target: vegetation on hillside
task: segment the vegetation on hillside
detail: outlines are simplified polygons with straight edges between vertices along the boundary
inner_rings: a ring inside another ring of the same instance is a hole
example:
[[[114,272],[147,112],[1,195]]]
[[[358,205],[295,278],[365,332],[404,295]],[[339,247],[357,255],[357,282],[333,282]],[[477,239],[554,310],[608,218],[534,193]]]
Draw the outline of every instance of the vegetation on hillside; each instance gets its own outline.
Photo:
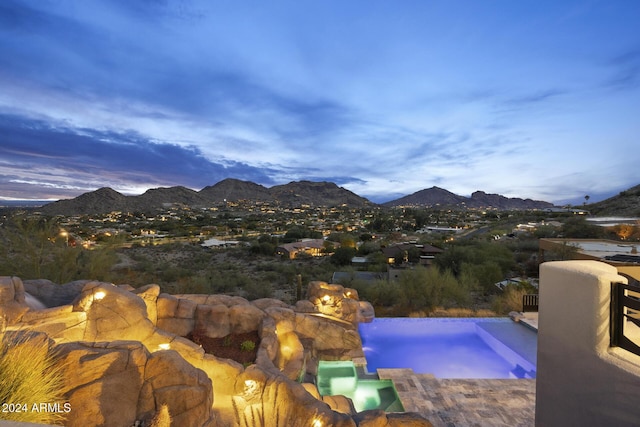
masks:
[[[117,260],[115,245],[119,239],[105,240],[99,249],[89,251],[69,245],[68,236],[62,235],[59,220],[50,218],[32,218],[24,216],[16,216],[5,221],[0,228],[0,238],[3,243],[0,247],[0,275],[18,276],[24,279],[33,279],[46,278],[57,283],[66,283],[74,280],[99,277],[108,280],[110,276],[110,270]]]
[[[343,280],[342,284],[358,289],[361,298],[373,303],[379,315],[429,314],[444,309],[494,309],[503,315],[518,299],[516,292],[532,292],[525,289],[500,291],[494,284],[510,277],[536,277],[538,273],[538,239],[544,237],[606,238],[630,241],[640,240],[640,226],[620,226],[607,229],[588,223],[584,217],[563,213],[553,214],[554,225],[548,221],[549,212],[487,212],[482,214],[413,208],[354,212],[367,221],[359,228],[349,224],[346,211],[316,212],[307,219],[256,213],[236,214],[220,212],[214,216],[202,213],[192,213],[182,217],[156,218],[148,221],[145,228],[174,237],[167,239],[141,239],[142,216],[134,213],[120,216],[117,233],[95,232],[91,218],[80,219],[73,236],[93,236],[99,242],[88,250],[70,243],[70,234],[61,234],[64,219],[22,215],[6,217],[0,227],[0,275],[18,276],[24,279],[46,278],[60,284],[80,279],[100,280],[137,287],[151,283],[159,284],[163,292],[176,293],[234,294],[249,298],[276,297],[292,304],[302,294],[299,286],[314,280],[331,282],[334,271],[353,272],[352,277]],[[430,268],[419,267],[420,253],[418,247],[408,248],[406,255],[407,263],[395,261],[403,272],[396,281],[364,281],[355,277],[357,269],[375,273],[386,273],[389,267],[383,248],[408,240],[408,235],[418,244],[433,245],[443,249]],[[322,235],[313,224],[320,219],[333,224],[333,231],[325,241],[325,257],[299,256],[295,259],[277,256],[276,248],[284,243],[306,238],[317,238]],[[237,247],[220,249],[203,248],[193,236],[205,230],[213,235],[231,236],[242,243]],[[417,230],[428,224],[450,227],[461,227],[472,222],[475,227],[453,239],[451,234],[417,234]],[[517,225],[529,222],[540,224],[533,231],[511,234]],[[567,247],[565,251],[546,255],[557,259],[570,259],[575,248]],[[365,258],[368,262],[357,268],[350,264],[354,256]]]
[[[615,215],[616,216],[627,216],[640,217],[640,185],[635,186],[623,191],[617,195],[603,201],[586,205],[585,206],[591,213],[603,216]]]

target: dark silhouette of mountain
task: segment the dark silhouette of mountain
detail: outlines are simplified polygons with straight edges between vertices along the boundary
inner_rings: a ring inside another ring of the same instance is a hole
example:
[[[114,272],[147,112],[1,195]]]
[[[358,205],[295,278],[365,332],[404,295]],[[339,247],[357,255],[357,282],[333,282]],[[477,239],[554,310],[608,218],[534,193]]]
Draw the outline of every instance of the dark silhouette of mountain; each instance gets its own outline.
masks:
[[[640,185],[637,185],[621,192],[617,195],[596,203],[586,205],[585,208],[592,214],[602,216],[625,216],[640,217]]]
[[[385,206],[391,207],[400,206],[459,206],[466,202],[468,199],[462,196],[457,195],[447,190],[435,186],[430,188],[421,190],[412,194],[383,204]]]
[[[488,194],[482,191],[477,191],[471,194],[471,201],[466,203],[477,208],[494,208],[502,210],[541,209],[550,208],[554,206],[553,204],[548,202],[529,199],[513,198],[508,198],[504,196],[496,194]]]
[[[455,209],[476,208],[490,208],[502,210],[512,210],[543,209],[553,207],[553,204],[548,202],[517,198],[508,198],[504,196],[496,194],[488,194],[482,191],[476,191],[469,197],[457,195],[447,190],[437,187],[431,187],[393,201],[385,203],[384,206],[394,207],[397,206],[414,206],[437,207],[443,207]]]
[[[43,206],[38,210],[47,215],[65,215],[102,214],[114,211],[131,212],[152,212],[176,204],[185,206],[198,207],[214,206],[227,201],[269,202],[284,207],[298,207],[302,205],[321,206],[339,206],[345,204],[356,207],[374,204],[369,201],[331,182],[319,182],[301,181],[267,188],[255,183],[233,179],[226,179],[214,185],[206,187],[198,192],[181,186],[151,189],[139,196],[125,196],[110,188],[104,188],[84,194],[73,199],[56,201]]]
[[[181,186],[151,189],[139,196],[125,196],[110,188],[104,188],[84,194],[73,199],[56,201],[43,206],[38,210],[47,215],[61,215],[102,214],[114,211],[131,212],[153,212],[175,204],[192,207],[205,207],[216,206],[226,202],[266,202],[275,204],[281,207],[299,207],[303,205],[331,207],[345,205],[353,207],[376,206],[372,202],[354,193],[331,182],[296,181],[268,188],[252,182],[233,179],[226,179],[211,186],[207,186],[198,192]],[[491,208],[504,210],[541,209],[553,207],[552,203],[518,198],[509,198],[496,194],[488,194],[482,191],[476,191],[469,197],[460,196],[439,187],[432,187],[386,203],[386,207],[403,206],[419,206],[457,209],[476,208]],[[640,196],[640,185],[611,199],[623,198],[630,214],[637,215]],[[605,201],[589,206],[597,208]],[[603,212],[609,212],[603,207]],[[636,213],[632,213],[634,206]]]
[[[209,201],[198,192],[181,186],[150,189],[141,195],[133,197],[135,203],[139,204],[139,210],[146,211],[147,209],[169,204],[179,204],[189,206],[203,206],[207,205]]]
[[[285,206],[314,205],[333,206],[348,205],[354,207],[361,207],[369,205],[374,205],[370,201],[358,195],[331,182],[325,182],[298,181],[272,187],[268,190],[280,204]]]
[[[215,202],[220,203],[224,201],[239,201],[243,200],[250,201],[273,201],[274,198],[269,189],[261,185],[248,181],[244,181],[236,179],[228,178],[214,185],[205,187],[199,192],[202,197],[211,202]]]
[[[56,201],[45,205],[39,209],[42,213],[50,215],[63,215],[68,216],[73,215],[93,213],[105,213],[122,210],[127,210],[129,206],[129,198],[114,190],[108,187],[104,187],[92,192],[85,193],[73,199]]]

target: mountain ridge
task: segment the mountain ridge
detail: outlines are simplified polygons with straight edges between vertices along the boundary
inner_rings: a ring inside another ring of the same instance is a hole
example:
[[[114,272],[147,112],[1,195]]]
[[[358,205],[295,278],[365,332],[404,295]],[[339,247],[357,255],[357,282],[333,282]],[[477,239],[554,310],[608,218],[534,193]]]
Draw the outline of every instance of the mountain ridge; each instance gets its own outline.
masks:
[[[141,195],[127,196],[107,187],[83,194],[73,199],[61,200],[44,205],[40,210],[44,214],[57,215],[102,214],[114,211],[143,212],[155,211],[173,204],[194,207],[210,207],[220,203],[245,201],[251,202],[274,203],[281,207],[320,206],[336,206],[347,205],[353,207],[378,206],[391,207],[403,206],[444,207],[456,209],[481,208],[489,208],[507,210],[543,209],[553,207],[552,203],[530,199],[510,198],[496,194],[490,194],[483,191],[476,191],[469,197],[461,196],[436,186],[418,191],[410,195],[378,205],[334,183],[326,181],[294,181],[268,188],[262,185],[233,178],[227,178],[213,185],[205,187],[199,191],[180,186],[149,189]]]
[[[421,190],[401,198],[384,203],[383,206],[391,207],[406,206],[440,207],[457,208],[472,208],[476,209],[485,208],[491,208],[503,210],[513,209],[517,210],[550,208],[554,206],[553,204],[548,202],[529,199],[515,198],[510,198],[497,194],[490,194],[483,191],[476,191],[469,197],[461,196],[439,187],[434,186],[430,188]]]
[[[640,217],[640,185],[637,185],[626,190],[621,191],[620,193],[609,198],[592,204],[585,204],[584,208],[593,214],[603,216],[609,215],[616,216],[625,216]]]
[[[143,212],[155,211],[167,206],[175,204],[194,207],[209,207],[220,203],[245,201],[275,203],[283,207],[298,207],[302,205],[321,206],[337,206],[346,204],[355,207],[374,206],[375,204],[360,196],[331,182],[294,181],[289,183],[268,188],[252,182],[228,178],[198,191],[181,186],[153,188],[140,195],[127,196],[107,187],[83,194],[75,198],[56,201],[42,206],[39,211],[48,215],[69,215],[102,214],[114,211]]]

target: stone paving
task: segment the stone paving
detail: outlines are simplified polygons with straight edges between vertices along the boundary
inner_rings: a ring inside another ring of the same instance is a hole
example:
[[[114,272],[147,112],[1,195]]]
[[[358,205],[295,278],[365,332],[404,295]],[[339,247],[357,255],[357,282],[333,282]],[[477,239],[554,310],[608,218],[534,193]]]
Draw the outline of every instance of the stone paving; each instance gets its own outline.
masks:
[[[416,374],[410,369],[378,369],[379,379],[392,379],[405,411],[419,413],[429,420],[435,427],[533,427],[535,414],[535,390],[536,384],[534,379],[438,379],[428,374]]]

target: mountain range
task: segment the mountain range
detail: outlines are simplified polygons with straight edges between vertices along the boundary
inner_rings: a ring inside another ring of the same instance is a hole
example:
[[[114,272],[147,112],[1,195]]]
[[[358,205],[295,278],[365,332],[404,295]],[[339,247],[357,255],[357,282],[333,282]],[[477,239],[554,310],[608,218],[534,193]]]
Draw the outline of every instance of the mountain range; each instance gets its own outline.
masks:
[[[376,206],[373,202],[331,182],[294,181],[284,185],[277,185],[269,188],[252,182],[229,178],[197,191],[181,186],[151,189],[140,195],[127,196],[107,187],[83,194],[73,199],[61,200],[45,205],[38,210],[47,215],[67,215],[102,214],[114,211],[135,212],[152,212],[176,204],[194,207],[210,207],[226,202],[248,201],[274,204],[283,207],[298,207],[303,205],[318,206],[335,206],[346,205],[352,207]],[[507,210],[530,209],[542,209],[553,206],[551,203],[529,199],[509,198],[499,195],[476,191],[469,197],[460,196],[438,187],[432,187],[383,204],[387,207],[406,206],[446,207],[455,209],[476,208],[491,208]]]
[[[435,207],[462,208],[492,208],[502,210],[512,210],[543,209],[555,206],[548,202],[529,199],[511,198],[496,194],[488,194],[483,191],[476,191],[469,197],[457,195],[447,190],[435,186],[383,204],[390,207],[401,206],[418,206]]]
[[[151,189],[140,195],[127,196],[107,187],[83,194],[73,199],[61,200],[44,205],[38,210],[47,215],[65,215],[102,214],[114,211],[133,212],[152,212],[176,204],[193,207],[209,207],[228,202],[248,201],[272,203],[282,207],[298,207],[303,205],[320,206],[334,206],[347,205],[353,207],[374,206],[372,202],[330,182],[322,182],[300,181],[268,188],[256,183],[229,178],[197,191],[181,186]]]

